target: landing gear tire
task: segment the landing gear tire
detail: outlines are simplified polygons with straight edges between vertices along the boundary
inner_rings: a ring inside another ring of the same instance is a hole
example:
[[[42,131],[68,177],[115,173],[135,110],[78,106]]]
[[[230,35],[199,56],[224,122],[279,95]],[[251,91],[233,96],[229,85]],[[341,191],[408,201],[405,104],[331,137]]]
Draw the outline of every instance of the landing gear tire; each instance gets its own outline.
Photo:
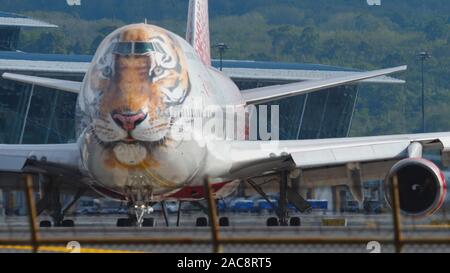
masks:
[[[156,226],[156,224],[154,220],[154,218],[144,218],[142,225],[144,227],[152,227]]]
[[[204,227],[208,226],[208,221],[206,217],[198,217],[196,220],[196,227]]]
[[[229,218],[227,217],[220,217],[219,222],[219,226],[225,227],[226,226],[230,226]]]
[[[289,225],[292,226],[300,226],[301,224],[301,222],[300,217],[291,217],[289,221]]]
[[[127,218],[119,218],[117,221],[116,226],[119,227],[128,227],[132,226],[133,222],[131,219]]]
[[[268,227],[277,226],[279,226],[279,223],[278,218],[274,217],[269,217],[271,218],[268,218],[266,223]]]
[[[61,224],[62,227],[74,227],[75,225],[73,220],[63,220]]]
[[[40,221],[40,225],[38,226],[43,227],[50,227],[52,226],[51,222],[47,220],[42,220],[44,221]]]

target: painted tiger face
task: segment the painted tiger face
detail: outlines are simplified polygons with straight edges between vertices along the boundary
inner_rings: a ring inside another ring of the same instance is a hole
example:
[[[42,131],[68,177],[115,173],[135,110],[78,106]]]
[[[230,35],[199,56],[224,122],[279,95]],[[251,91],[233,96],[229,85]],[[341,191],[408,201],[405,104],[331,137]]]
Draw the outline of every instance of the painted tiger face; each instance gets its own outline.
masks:
[[[175,39],[166,31],[158,27],[145,24],[135,24],[120,29],[114,32],[103,41],[94,57],[93,64],[88,74],[81,100],[85,101],[79,105],[85,105],[81,111],[87,117],[84,121],[85,126],[105,149],[109,149],[122,164],[133,165],[148,158],[148,151],[150,146],[163,144],[170,133],[171,125],[174,121],[170,114],[171,108],[180,107],[189,93],[190,85],[186,62],[183,52]]]
[[[150,25],[138,24],[120,30],[110,42],[108,48],[97,61],[90,74],[90,88],[95,95],[94,105],[97,110],[92,115],[92,125],[94,134],[104,143],[116,142],[133,143],[138,141],[149,142],[155,142],[164,139],[170,127],[172,121],[168,109],[181,104],[188,94],[190,85],[186,64],[183,53],[174,40],[162,29]]]

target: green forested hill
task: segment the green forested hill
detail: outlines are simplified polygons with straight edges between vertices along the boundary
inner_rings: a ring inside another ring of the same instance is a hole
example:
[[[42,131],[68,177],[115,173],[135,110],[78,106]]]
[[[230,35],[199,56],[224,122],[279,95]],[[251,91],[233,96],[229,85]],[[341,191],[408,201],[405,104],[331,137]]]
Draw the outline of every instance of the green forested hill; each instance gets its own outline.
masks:
[[[450,2],[446,0],[382,0],[382,6],[368,6],[364,0],[210,0],[212,43],[225,42],[230,48],[225,58],[319,63],[369,69],[405,64],[409,65],[408,72],[398,76],[407,80],[407,85],[400,87],[364,88],[358,102],[357,110],[351,135],[363,135],[416,132],[421,128],[420,86],[420,63],[416,53],[422,50],[430,51],[432,58],[426,62],[427,126],[428,131],[450,130]],[[64,0],[0,0],[0,10],[21,13],[59,25],[58,30],[26,30],[21,36],[21,49],[25,51],[76,54],[91,54],[104,36],[115,28],[127,23],[148,21],[184,35],[188,0],[82,0],[81,7],[69,7]]]

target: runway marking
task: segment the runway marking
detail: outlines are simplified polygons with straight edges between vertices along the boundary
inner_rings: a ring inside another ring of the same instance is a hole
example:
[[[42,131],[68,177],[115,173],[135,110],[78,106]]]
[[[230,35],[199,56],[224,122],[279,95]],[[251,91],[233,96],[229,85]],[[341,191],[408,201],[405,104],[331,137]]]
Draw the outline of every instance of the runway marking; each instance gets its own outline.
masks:
[[[79,253],[146,253],[142,251],[117,250],[113,249],[88,248],[81,248]],[[38,252],[47,251],[45,252],[67,253],[71,253],[72,249],[67,249],[66,247],[46,246],[41,246],[38,248]],[[32,251],[33,247],[29,245],[3,245],[5,246],[0,246],[0,249],[9,250],[27,250]]]

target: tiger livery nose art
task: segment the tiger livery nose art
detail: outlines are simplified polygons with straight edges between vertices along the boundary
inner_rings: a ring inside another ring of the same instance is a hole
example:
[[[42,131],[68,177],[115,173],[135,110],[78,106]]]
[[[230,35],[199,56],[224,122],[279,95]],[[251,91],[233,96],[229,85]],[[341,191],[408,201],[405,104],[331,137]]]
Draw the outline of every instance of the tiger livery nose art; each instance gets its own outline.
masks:
[[[180,108],[189,96],[191,87],[186,60],[182,49],[171,33],[158,27],[145,24],[135,24],[119,29],[108,36],[99,47],[87,76],[78,104],[80,123],[80,133],[84,135],[84,146],[83,161],[87,169],[91,170],[97,180],[112,184],[126,186],[132,190],[146,188],[150,194],[160,191],[166,191],[178,187],[196,173],[198,162],[190,159],[189,149],[181,152],[180,147],[186,145],[193,145],[192,141],[175,140],[171,139],[171,128],[176,119],[171,113],[175,109]],[[181,171],[173,172],[166,163],[180,161]]]

